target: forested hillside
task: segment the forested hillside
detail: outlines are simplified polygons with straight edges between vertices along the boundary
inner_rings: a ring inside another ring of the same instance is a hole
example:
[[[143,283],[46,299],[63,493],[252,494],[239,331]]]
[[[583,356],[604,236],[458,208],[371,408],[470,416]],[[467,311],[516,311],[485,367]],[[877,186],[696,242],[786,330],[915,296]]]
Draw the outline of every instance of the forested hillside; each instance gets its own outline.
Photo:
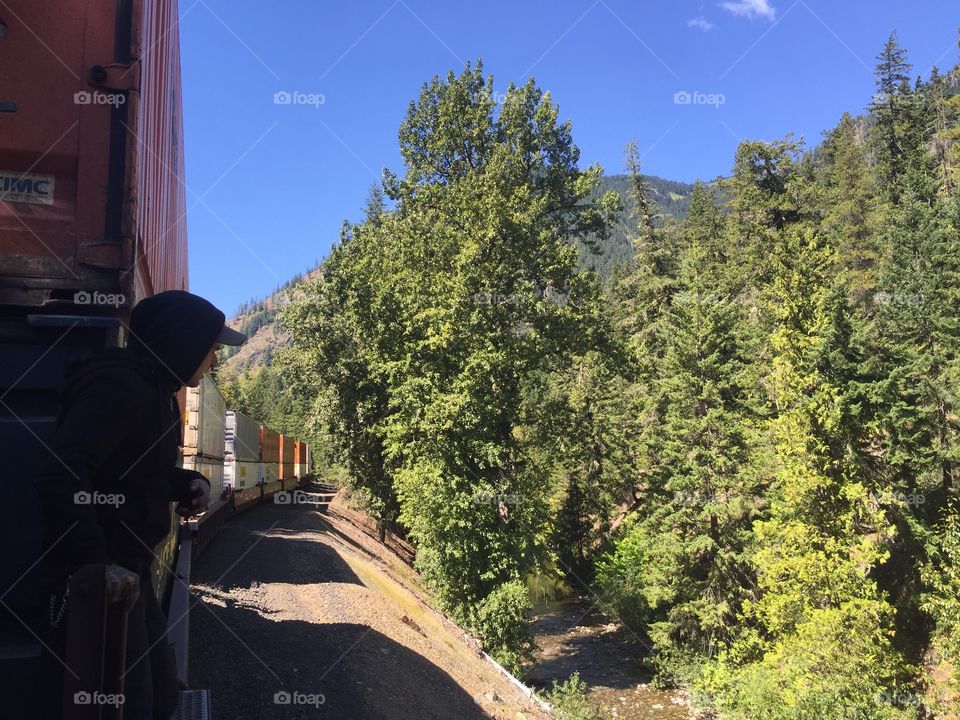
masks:
[[[960,212],[960,68],[918,78],[893,34],[879,52],[870,118],[861,122],[846,114],[811,148],[791,137],[740,144],[729,177],[675,199],[670,221],[628,148],[629,175],[603,186],[600,167],[581,168],[572,129],[532,79],[495,105],[481,65],[425,83],[399,130],[402,165],[369,200],[363,221],[347,225],[336,248],[278,315],[293,344],[274,353],[273,364],[291,415],[345,467],[355,494],[382,523],[416,544],[416,565],[449,614],[477,633],[494,657],[521,674],[531,648],[526,628],[532,579],[549,577],[596,598],[649,646],[660,682],[689,685],[698,702],[728,718],[747,720],[956,717],[960,710]],[[623,211],[616,189],[630,195],[629,257],[622,255],[608,282],[581,264],[577,249],[608,247]]]
[[[281,426],[288,422],[286,411],[276,412],[269,409],[276,405],[285,406],[283,379],[270,369],[274,352],[290,344],[292,337],[277,324],[278,310],[288,302],[292,292],[305,281],[316,277],[320,270],[316,267],[289,280],[264,299],[251,299],[237,308],[229,324],[251,338],[242,348],[225,348],[221,353],[222,382],[233,395],[233,399],[251,412],[270,413]],[[609,279],[618,267],[632,259],[634,251],[632,237],[635,216],[634,197],[630,190],[630,178],[624,175],[601,176],[595,193],[600,196],[612,191],[619,195],[622,206],[605,237],[590,237],[593,248],[573,238],[571,242],[579,249],[578,268],[595,270],[603,279]],[[650,198],[654,205],[656,222],[662,224],[682,220],[685,216],[693,188],[691,184],[643,175]],[[383,201],[378,188],[374,194],[374,203]],[[245,400],[244,392],[251,397]]]

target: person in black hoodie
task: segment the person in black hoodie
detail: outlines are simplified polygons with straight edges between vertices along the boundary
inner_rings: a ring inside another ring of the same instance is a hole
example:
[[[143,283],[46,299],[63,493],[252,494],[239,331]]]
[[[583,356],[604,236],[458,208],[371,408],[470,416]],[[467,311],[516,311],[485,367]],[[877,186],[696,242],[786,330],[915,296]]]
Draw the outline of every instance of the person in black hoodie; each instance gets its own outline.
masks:
[[[139,580],[139,597],[128,617],[124,719],[169,718],[175,709],[179,685],[172,650],[165,638],[166,621],[153,590],[151,574],[155,548],[171,530],[170,502],[178,502],[177,511],[187,516],[203,509],[209,500],[210,484],[202,474],[178,467],[181,421],[176,392],[183,386],[197,387],[203,374],[216,366],[216,351],[223,345],[239,345],[247,338],[226,326],[224,314],[205,299],[182,291],[166,291],[139,302],[131,314],[127,348],[115,348],[80,363],[68,374],[51,451],[33,478],[47,522],[47,577],[51,579],[50,624],[58,625],[69,599],[62,595],[71,574],[84,564],[105,563],[115,593]]]

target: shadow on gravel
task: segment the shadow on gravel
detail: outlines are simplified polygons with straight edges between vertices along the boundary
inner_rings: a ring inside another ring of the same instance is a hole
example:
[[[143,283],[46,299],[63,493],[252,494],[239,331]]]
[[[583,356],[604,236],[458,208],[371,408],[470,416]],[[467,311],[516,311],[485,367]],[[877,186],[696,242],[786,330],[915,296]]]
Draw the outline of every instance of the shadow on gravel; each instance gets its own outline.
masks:
[[[190,681],[193,687],[211,689],[212,717],[241,719],[282,718],[356,720],[489,720],[489,716],[445,672],[424,658],[363,624],[315,624],[299,621],[272,622],[250,609],[228,602],[227,606],[195,607],[191,613]]]
[[[227,524],[203,552],[202,561],[194,564],[191,580],[193,584],[214,584],[226,591],[236,588],[249,588],[252,584],[283,583],[295,584],[342,583],[362,584],[350,568],[330,546],[302,536],[320,532],[320,528],[295,531],[274,526],[278,516],[257,510],[264,517],[250,528],[253,512],[244,518],[245,524]]]

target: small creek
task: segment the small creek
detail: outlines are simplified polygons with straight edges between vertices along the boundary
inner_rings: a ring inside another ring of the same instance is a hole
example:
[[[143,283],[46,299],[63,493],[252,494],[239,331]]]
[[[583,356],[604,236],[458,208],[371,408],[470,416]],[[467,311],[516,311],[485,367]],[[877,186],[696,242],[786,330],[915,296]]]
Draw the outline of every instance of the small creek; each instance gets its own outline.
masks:
[[[587,597],[549,602],[538,606],[531,622],[531,631],[538,646],[535,665],[526,676],[527,683],[539,689],[551,689],[554,678],[560,683],[576,671],[588,687],[588,699],[607,716],[619,720],[693,720],[697,716],[689,707],[684,692],[676,690],[656,690],[650,686],[651,675],[641,662],[648,651],[643,639],[629,629],[601,613]]]

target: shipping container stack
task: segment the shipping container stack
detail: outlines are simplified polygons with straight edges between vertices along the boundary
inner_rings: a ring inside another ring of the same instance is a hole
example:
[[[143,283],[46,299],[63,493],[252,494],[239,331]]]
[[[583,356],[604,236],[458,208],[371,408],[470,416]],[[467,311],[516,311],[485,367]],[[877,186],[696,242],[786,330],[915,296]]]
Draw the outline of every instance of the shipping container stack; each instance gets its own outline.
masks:
[[[296,441],[295,450],[295,473],[301,485],[304,479],[310,472],[310,467],[309,458],[310,448],[309,444],[304,441]]]
[[[296,484],[296,472],[295,468],[296,456],[296,448],[298,441],[288,435],[280,434],[280,459],[279,474],[284,490],[289,490],[294,488]]]
[[[227,410],[225,422],[224,475],[224,484],[234,492],[256,487],[258,485],[260,469],[260,424],[248,416],[237,411]]]
[[[260,425],[260,479],[263,497],[270,496],[282,488],[279,477],[280,451],[280,434],[262,425]]]
[[[195,470],[201,473],[210,481],[211,487],[209,511],[214,511],[223,501],[224,473],[224,425],[226,409],[224,400],[215,383],[209,376],[204,376],[198,388],[187,388],[185,420],[184,425],[184,468]]]
[[[304,474],[302,469],[304,465],[305,442],[298,440],[294,441],[294,474],[296,477],[299,485]]]

